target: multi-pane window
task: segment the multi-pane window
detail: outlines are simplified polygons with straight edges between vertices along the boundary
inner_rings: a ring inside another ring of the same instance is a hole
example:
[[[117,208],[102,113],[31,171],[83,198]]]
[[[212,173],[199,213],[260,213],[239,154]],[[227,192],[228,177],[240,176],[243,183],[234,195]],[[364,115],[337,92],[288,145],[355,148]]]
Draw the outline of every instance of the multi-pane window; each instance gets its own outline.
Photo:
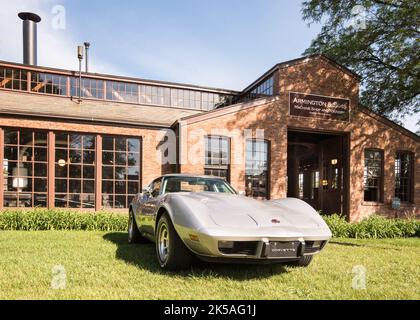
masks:
[[[27,90],[27,71],[23,70],[14,69],[10,68],[6,68],[0,67],[0,88],[10,89],[15,90]]]
[[[126,103],[144,104],[207,111],[212,110],[218,106],[231,104],[234,103],[236,95],[222,94],[212,92],[190,89],[181,89],[174,87],[124,82],[82,77],[81,82],[82,82],[81,91],[79,92],[79,77],[74,75],[70,76],[59,74],[29,71],[14,68],[0,67],[0,89],[7,89],[23,91],[29,90],[34,93],[38,93],[65,96],[78,97],[80,93],[82,98],[116,101]],[[259,86],[254,91],[263,94],[270,94],[272,91],[272,80],[269,79]],[[28,89],[28,76],[30,73],[30,80]]]
[[[106,99],[116,101],[134,103],[138,103],[138,84],[132,84],[128,83],[120,82],[107,81],[106,86]]]
[[[230,143],[228,137],[218,136],[206,136],[205,139],[205,164],[204,169],[205,175],[208,175],[222,177],[229,181],[230,148]]]
[[[219,94],[202,92],[202,110],[208,111],[214,109],[216,105],[217,105],[221,102],[221,98]]]
[[[67,95],[67,77],[58,75],[50,74],[46,73],[32,72],[31,77],[31,91],[33,92],[42,93],[65,96]]]
[[[246,156],[245,173],[246,191],[246,195],[256,198],[262,198],[269,199],[269,145],[268,141],[256,139],[249,139],[246,143]]]
[[[365,152],[364,179],[364,201],[383,202],[383,151],[375,149],[366,149]]]
[[[251,89],[251,94],[254,95],[263,95],[272,96],[273,94],[273,83],[274,85],[273,77],[271,77],[269,78],[260,84],[252,90]]]
[[[395,197],[399,198],[403,202],[413,202],[413,154],[409,152],[397,152],[395,160]]]
[[[102,156],[102,206],[110,208],[127,208],[135,195],[139,192],[140,186],[140,140],[135,138],[104,136],[102,146],[103,151]]]
[[[82,88],[80,93],[83,98],[104,99],[104,81],[95,79],[86,78],[82,78]],[[75,97],[79,95],[79,78],[73,77],[70,82],[71,96]]]
[[[201,109],[201,93],[198,91],[187,90],[179,89],[171,89],[171,106],[179,108],[196,109]]]
[[[13,129],[4,129],[4,158],[3,165],[4,185],[2,186],[4,191],[4,207],[45,207],[47,202],[47,148],[48,144],[46,132],[21,129],[17,130]]]
[[[165,106],[169,106],[170,104],[170,88],[154,86],[142,85],[140,85],[140,103],[143,104],[161,105]]]
[[[63,133],[57,133],[55,137],[55,207],[78,208],[95,208],[95,156],[96,140],[94,135],[71,134]]]

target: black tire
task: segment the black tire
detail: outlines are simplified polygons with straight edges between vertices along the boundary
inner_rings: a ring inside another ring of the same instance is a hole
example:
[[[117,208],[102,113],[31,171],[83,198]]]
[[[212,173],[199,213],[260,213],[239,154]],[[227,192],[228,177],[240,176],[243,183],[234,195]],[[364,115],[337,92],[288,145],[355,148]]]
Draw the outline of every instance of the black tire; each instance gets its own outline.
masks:
[[[180,238],[175,229],[170,218],[167,214],[163,214],[160,218],[157,224],[155,246],[157,259],[162,269],[169,270],[180,270],[189,268],[191,266],[194,257],[192,252],[187,248]],[[167,239],[166,242],[161,239]]]
[[[129,211],[128,231],[128,243],[130,244],[141,243],[145,243],[149,242],[147,239],[142,236],[137,226],[132,210]]]
[[[311,262],[313,258],[313,256],[312,255],[308,255],[300,258],[299,260],[287,263],[287,265],[299,267],[308,267]]]

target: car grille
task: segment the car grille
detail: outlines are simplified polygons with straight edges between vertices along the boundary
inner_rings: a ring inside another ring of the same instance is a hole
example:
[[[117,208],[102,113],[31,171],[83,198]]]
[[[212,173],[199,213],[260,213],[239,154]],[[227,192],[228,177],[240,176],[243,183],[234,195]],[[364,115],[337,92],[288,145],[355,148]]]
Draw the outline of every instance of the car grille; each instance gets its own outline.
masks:
[[[258,241],[235,241],[233,247],[231,248],[219,248],[219,251],[224,254],[239,255],[251,255],[251,256],[256,254],[257,247],[258,245]]]
[[[314,246],[314,241],[306,241],[305,244],[305,248],[304,253],[313,253],[317,252],[321,250],[325,244],[325,241],[321,242],[320,246]]]

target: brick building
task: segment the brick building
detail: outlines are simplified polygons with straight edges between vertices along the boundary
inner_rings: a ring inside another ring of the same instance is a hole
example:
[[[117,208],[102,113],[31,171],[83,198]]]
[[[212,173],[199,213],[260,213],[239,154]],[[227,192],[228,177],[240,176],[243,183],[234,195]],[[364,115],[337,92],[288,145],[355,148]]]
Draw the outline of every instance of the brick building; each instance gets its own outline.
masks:
[[[0,176],[0,208],[27,207],[64,207],[91,210],[127,208],[132,197],[159,175],[174,172],[217,175],[225,177],[236,189],[254,197],[271,199],[289,196],[300,198],[325,214],[341,213],[353,221],[374,214],[393,216],[420,215],[420,137],[358,104],[359,77],[321,54],[279,63],[241,92],[230,90],[82,72],[80,88],[78,72],[0,61],[0,158],[4,174]]]

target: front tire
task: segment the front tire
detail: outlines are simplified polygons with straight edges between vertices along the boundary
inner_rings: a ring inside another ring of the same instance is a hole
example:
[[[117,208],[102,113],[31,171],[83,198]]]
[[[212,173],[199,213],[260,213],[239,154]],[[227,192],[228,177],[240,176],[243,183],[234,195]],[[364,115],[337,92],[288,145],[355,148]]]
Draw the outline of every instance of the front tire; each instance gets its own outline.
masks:
[[[308,267],[311,262],[313,258],[313,256],[312,255],[308,255],[306,256],[302,256],[299,260],[287,263],[287,265],[291,266],[300,267]]]
[[[147,239],[142,236],[137,226],[132,210],[129,211],[128,231],[128,242],[129,244],[142,243],[147,243],[148,241]]]
[[[187,248],[178,235],[168,215],[164,213],[159,219],[156,230],[156,253],[158,261],[162,269],[171,270],[177,270],[186,269],[190,267],[193,260],[193,255],[189,249]]]

